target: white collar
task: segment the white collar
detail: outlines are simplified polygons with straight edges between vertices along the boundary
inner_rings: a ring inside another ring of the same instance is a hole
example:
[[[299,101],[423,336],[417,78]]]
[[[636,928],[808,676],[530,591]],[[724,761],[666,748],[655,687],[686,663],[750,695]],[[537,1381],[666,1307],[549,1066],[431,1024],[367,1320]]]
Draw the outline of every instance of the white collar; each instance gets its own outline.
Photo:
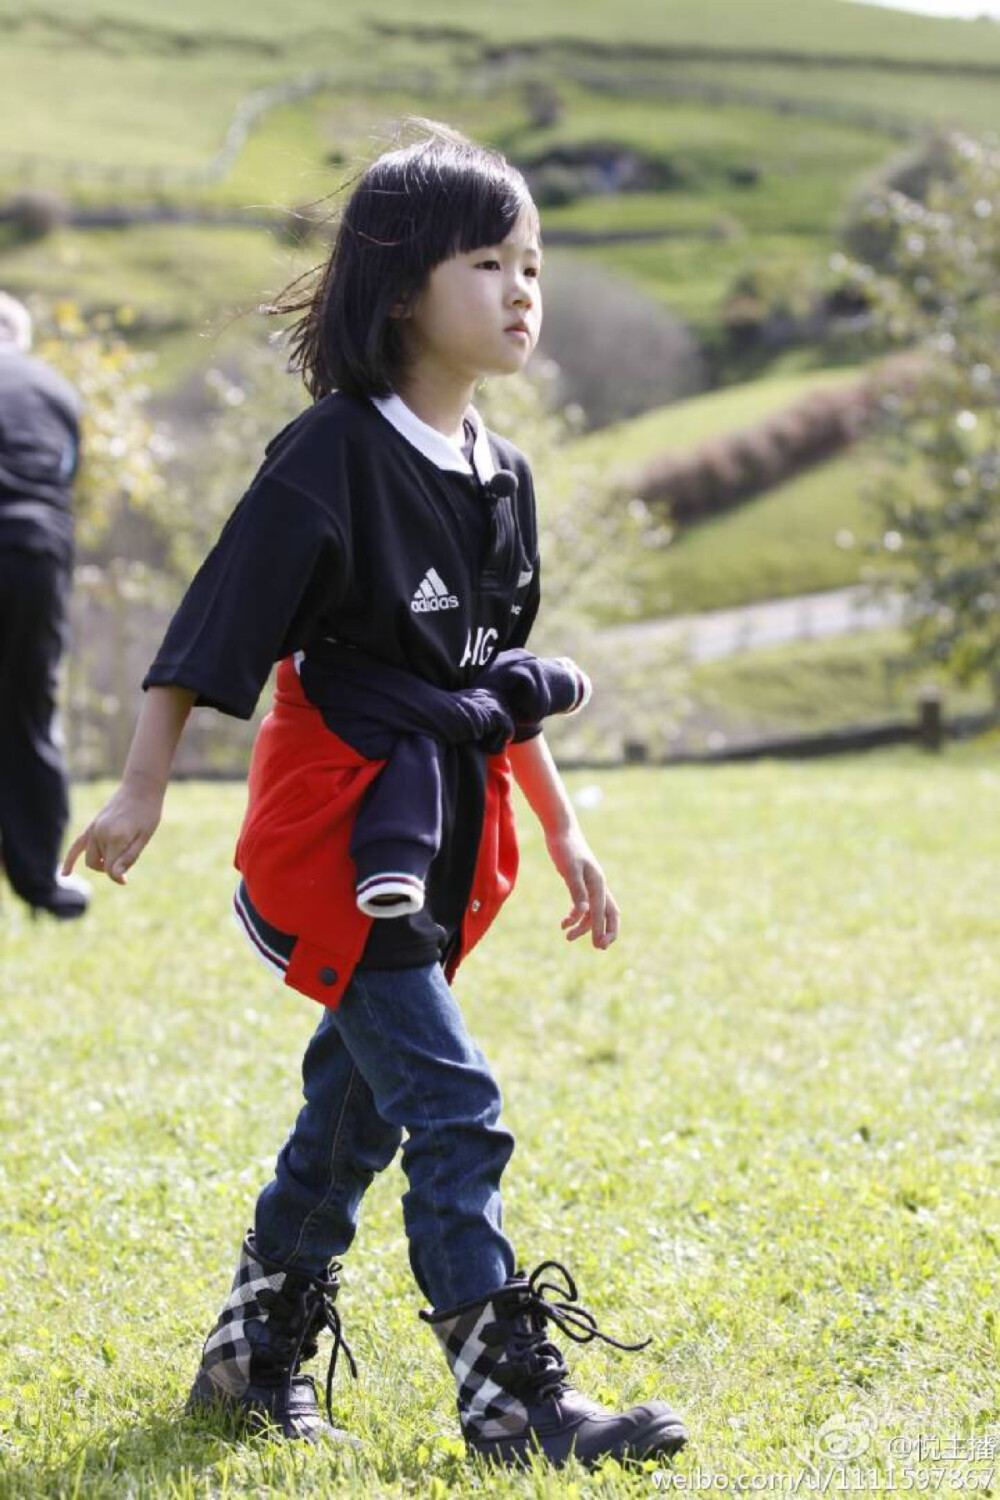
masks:
[[[458,444],[417,416],[395,392],[386,397],[371,397],[372,403],[387,421],[412,445],[440,469],[470,475],[474,472]],[[476,409],[470,404],[463,415],[474,427],[473,463],[476,475],[484,485],[494,476],[496,470],[485,427]]]

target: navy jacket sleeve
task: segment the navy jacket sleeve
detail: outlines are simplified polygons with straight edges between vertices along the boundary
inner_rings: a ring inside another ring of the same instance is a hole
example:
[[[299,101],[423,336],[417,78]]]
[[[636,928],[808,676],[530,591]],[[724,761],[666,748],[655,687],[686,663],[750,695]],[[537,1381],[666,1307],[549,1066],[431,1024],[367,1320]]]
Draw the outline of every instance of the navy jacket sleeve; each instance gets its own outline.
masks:
[[[177,685],[196,691],[196,704],[210,706],[242,719],[251,717],[274,662],[305,646],[322,618],[335,609],[347,586],[348,554],[344,530],[334,511],[292,482],[262,470],[232,514],[180,603],[142,687]]]

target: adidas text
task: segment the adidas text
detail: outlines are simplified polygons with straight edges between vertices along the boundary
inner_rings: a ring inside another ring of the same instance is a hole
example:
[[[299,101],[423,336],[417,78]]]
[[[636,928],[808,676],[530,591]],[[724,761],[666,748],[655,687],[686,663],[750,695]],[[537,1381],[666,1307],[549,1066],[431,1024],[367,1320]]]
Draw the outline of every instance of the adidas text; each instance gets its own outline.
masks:
[[[434,596],[430,598],[416,597],[411,601],[411,611],[416,612],[433,612],[441,610],[459,608],[459,601],[455,595],[448,595],[444,596]]]
[[[414,593],[411,603],[411,611],[416,612],[436,612],[447,609],[459,608],[459,602],[456,596],[450,592],[434,567],[428,569],[423,579]]]

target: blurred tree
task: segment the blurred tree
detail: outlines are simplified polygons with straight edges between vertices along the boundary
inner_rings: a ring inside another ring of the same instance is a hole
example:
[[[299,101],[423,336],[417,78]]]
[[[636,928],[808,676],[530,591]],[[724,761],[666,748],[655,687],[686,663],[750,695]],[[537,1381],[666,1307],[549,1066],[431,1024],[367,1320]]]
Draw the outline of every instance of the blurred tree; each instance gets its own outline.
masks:
[[[131,712],[124,712],[135,691],[129,655],[136,611],[163,598],[163,564],[169,555],[170,497],[163,472],[170,453],[169,441],[147,414],[149,356],[138,354],[121,333],[131,320],[129,309],[87,317],[71,302],[47,306],[37,301],[31,305],[36,329],[35,352],[67,377],[83,396],[82,461],[74,492],[77,563],[74,577],[76,622],[91,605],[92,625],[88,631],[74,630],[73,652],[69,660],[68,736],[71,758],[78,769],[121,766],[130,736]]]
[[[672,312],[642,291],[638,285],[600,266],[566,255],[557,255],[549,280],[543,276],[544,318],[541,349],[559,366],[559,400],[582,407],[588,426],[601,427],[703,390],[708,382],[708,369],[694,333]]]
[[[152,357],[138,353],[127,343],[120,330],[131,321],[128,309],[87,319],[75,304],[62,303],[50,308],[33,304],[37,335],[35,353],[58,369],[80,391],[84,401],[82,462],[74,493],[77,546],[82,555],[99,561],[118,553],[123,520],[128,513],[145,514],[155,521],[165,519],[166,489],[163,470],[171,445],[147,414],[150,391],[146,379]]]
[[[846,283],[863,287],[888,338],[927,350],[927,373],[920,381],[883,398],[884,436],[874,490],[884,518],[882,552],[892,565],[887,576],[906,590],[915,663],[941,663],[961,682],[987,679],[1000,706],[1000,428],[996,406],[1000,388],[1000,150],[955,134],[948,138],[949,161],[943,165],[937,142],[937,172],[922,201],[891,187],[873,194],[864,211],[879,230],[882,270],[855,262],[840,266]]]

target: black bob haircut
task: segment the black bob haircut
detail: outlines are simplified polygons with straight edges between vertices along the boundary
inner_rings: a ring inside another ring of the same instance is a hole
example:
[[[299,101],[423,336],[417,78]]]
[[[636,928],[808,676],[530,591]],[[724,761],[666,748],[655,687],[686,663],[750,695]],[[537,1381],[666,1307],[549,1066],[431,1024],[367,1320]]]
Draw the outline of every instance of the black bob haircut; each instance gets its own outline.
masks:
[[[404,365],[398,318],[390,312],[417,296],[435,266],[454,255],[503,241],[525,210],[540,241],[538,215],[525,180],[499,153],[474,143],[448,127],[426,119],[412,121],[424,134],[415,143],[383,153],[362,172],[342,213],[328,262],[294,281],[265,312],[302,315],[289,328],[290,368],[299,371],[314,400],[336,390],[355,396],[389,395]]]

